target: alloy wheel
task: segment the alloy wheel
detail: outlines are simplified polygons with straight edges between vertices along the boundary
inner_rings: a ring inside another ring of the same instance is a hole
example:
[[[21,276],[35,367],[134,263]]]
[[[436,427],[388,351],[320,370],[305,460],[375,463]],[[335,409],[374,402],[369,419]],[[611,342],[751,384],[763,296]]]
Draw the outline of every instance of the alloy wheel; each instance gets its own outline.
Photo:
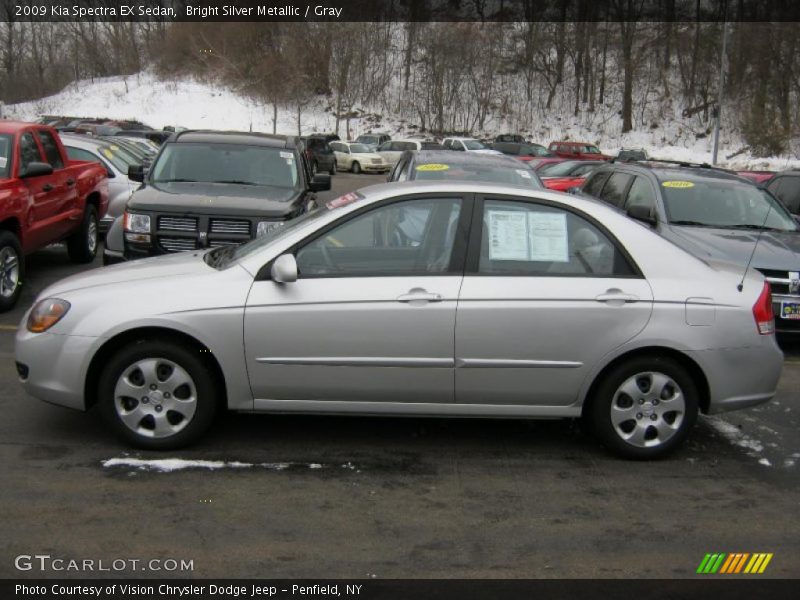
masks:
[[[615,432],[625,442],[639,448],[651,448],[664,444],[678,432],[686,414],[686,403],[682,390],[672,378],[660,372],[649,371],[635,374],[624,381],[615,392],[611,402],[611,422]]]
[[[14,248],[9,246],[5,246],[0,251],[0,295],[4,298],[11,298],[14,294],[19,283],[19,264],[20,260]]]

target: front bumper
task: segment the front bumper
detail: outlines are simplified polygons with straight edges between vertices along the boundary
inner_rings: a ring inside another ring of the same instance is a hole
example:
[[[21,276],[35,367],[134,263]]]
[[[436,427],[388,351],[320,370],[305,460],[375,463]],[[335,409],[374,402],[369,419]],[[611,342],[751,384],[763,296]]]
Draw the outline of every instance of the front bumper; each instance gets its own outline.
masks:
[[[361,166],[362,170],[366,172],[383,173],[387,172],[391,169],[388,164],[382,163],[384,164],[364,164]]]
[[[115,220],[115,218],[108,215],[106,215],[100,219],[98,223],[98,230],[101,235],[105,235],[108,231]]]
[[[84,394],[85,379],[89,362],[100,339],[95,337],[63,335],[44,333],[35,334],[28,331],[22,324],[16,336],[15,355],[20,381],[24,389],[28,394],[46,402],[83,411],[87,409]]]

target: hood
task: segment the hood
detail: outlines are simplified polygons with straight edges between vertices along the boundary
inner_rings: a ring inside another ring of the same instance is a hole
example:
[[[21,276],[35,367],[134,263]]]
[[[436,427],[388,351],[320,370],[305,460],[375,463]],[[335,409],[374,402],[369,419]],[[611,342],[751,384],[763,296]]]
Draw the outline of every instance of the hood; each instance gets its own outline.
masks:
[[[669,225],[663,232],[666,237],[686,250],[704,260],[713,259],[734,262],[741,265],[746,265],[759,238],[758,231],[736,230]],[[757,249],[752,261],[752,267],[775,270],[800,271],[800,232],[775,232],[763,231]]]
[[[295,211],[295,202],[302,194],[302,190],[265,186],[255,186],[228,184],[187,183],[149,184],[135,191],[128,204],[129,209],[146,211],[169,212],[181,214],[192,213],[210,214],[232,216],[249,216],[281,218]]]
[[[189,274],[195,274],[199,272],[212,272],[213,268],[207,265],[203,260],[204,251],[184,252],[137,260],[90,270],[63,279],[45,289],[39,297],[51,297],[92,287],[113,285],[119,283],[162,278],[174,278]]]

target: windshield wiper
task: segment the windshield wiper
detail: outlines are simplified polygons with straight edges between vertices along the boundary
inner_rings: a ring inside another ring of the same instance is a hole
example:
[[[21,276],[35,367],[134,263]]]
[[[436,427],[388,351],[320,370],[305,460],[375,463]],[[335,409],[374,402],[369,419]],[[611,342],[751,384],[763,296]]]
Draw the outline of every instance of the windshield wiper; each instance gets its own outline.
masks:
[[[214,268],[219,268],[228,261],[236,247],[235,245],[229,245],[227,246],[222,246],[207,253],[204,257],[204,261],[210,266]]]
[[[760,225],[756,224],[736,224],[734,225],[728,225],[722,227],[729,229],[746,229],[766,231],[787,231],[769,226]]]
[[[684,225],[688,226],[709,227],[717,227],[713,225],[696,221],[688,220],[676,220],[674,221],[670,221],[670,225]]]
[[[194,179],[180,178],[176,178],[172,179],[169,179],[155,180],[154,183],[164,183],[185,182],[196,182],[198,181]]]
[[[259,184],[253,182],[240,180],[216,180],[208,183],[221,184],[231,184],[246,185],[255,186]]]

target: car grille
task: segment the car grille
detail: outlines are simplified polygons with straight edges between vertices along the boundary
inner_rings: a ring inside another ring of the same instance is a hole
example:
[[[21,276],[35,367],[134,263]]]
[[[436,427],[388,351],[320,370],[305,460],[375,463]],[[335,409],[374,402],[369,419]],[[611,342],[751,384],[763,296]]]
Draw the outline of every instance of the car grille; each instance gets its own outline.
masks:
[[[197,231],[198,225],[198,220],[194,217],[173,217],[163,216],[158,218],[158,227],[160,230],[181,231],[185,231],[190,232]]]
[[[194,238],[185,238],[159,237],[159,245],[167,252],[177,252],[189,250],[194,250],[196,247],[196,242]]]
[[[210,220],[210,232],[212,233],[229,234],[231,233],[245,235],[250,235],[250,222],[246,220],[213,219],[212,219]]]
[[[788,271],[763,269],[758,269],[766,278],[769,283],[773,294],[784,295],[795,295],[800,296],[799,293],[791,294],[790,289],[791,280]]]
[[[379,164],[383,162],[382,159],[372,158],[371,161],[374,164]]]

